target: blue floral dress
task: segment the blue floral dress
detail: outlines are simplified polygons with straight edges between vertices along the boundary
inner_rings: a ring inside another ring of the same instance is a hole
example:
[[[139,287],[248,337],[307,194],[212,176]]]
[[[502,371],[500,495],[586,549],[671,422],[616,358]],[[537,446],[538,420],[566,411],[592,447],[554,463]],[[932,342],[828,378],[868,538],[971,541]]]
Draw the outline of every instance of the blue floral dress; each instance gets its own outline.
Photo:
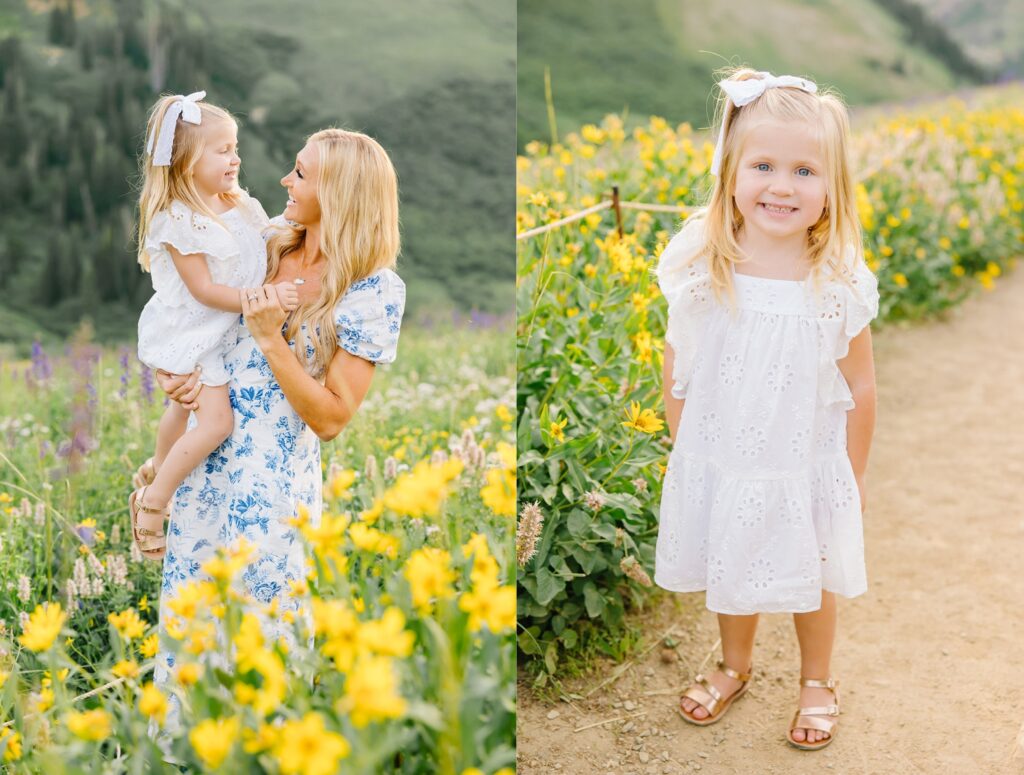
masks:
[[[256,553],[241,575],[248,593],[263,605],[277,599],[280,611],[293,610],[304,616],[300,600],[289,595],[290,583],[306,576],[305,548],[296,530],[285,522],[304,504],[314,525],[320,523],[322,480],[319,439],[290,406],[262,351],[240,318],[237,344],[225,358],[234,423],[232,435],[186,478],[174,496],[163,569],[159,617],[160,646],[153,680],[159,685],[169,681],[175,660],[167,650],[166,624],[173,615],[167,607],[180,585],[202,578],[201,567],[221,547],[232,545],[242,536],[256,546]],[[396,273],[386,268],[352,285],[336,306],[334,317],[339,347],[356,356],[382,365],[395,360],[405,297],[405,285]],[[290,627],[261,618],[267,639],[291,638]],[[307,355],[313,352],[307,340]]]

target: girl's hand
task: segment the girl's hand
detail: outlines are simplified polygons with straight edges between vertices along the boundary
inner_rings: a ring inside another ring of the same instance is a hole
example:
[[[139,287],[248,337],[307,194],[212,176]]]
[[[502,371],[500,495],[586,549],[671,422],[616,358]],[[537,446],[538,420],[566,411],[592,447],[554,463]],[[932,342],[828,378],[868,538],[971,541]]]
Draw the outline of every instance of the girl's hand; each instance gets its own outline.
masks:
[[[855,476],[855,477],[859,493],[862,515],[865,511],[866,507],[866,490],[865,479],[863,475]]]
[[[264,344],[282,336],[281,328],[287,317],[287,313],[280,303],[278,297],[277,292],[273,285],[266,284],[259,288],[243,289],[242,300],[242,313],[249,331],[263,350]]]
[[[198,382],[201,372],[201,367],[197,366],[191,374],[183,375],[177,375],[161,370],[156,370],[156,379],[162,390],[167,394],[170,399],[179,403],[187,410],[194,410],[198,405],[196,400],[203,386]]]
[[[276,289],[278,300],[284,310],[291,312],[297,309],[299,301],[297,287],[291,282],[283,281],[272,286]]]

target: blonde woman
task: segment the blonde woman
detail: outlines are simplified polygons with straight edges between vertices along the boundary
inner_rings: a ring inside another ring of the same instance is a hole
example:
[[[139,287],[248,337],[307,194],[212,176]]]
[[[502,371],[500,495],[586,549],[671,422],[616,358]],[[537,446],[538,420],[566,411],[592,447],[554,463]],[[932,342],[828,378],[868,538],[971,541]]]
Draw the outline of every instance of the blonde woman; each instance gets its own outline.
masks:
[[[164,566],[160,613],[161,643],[171,614],[166,605],[180,585],[201,576],[200,566],[219,548],[244,537],[257,548],[241,576],[250,595],[262,604],[277,600],[281,611],[298,610],[300,602],[289,594],[289,583],[301,581],[307,574],[302,543],[285,520],[304,507],[314,525],[320,521],[322,480],[319,441],[334,439],[352,419],[369,388],[377,364],[395,360],[405,297],[405,285],[393,269],[399,249],[397,178],[389,158],[378,143],[364,134],[330,128],[313,134],[296,157],[294,168],[281,181],[289,196],[287,207],[268,231],[266,285],[244,289],[237,345],[225,355],[235,425],[227,441],[195,469],[176,492]],[[158,372],[160,386],[187,409],[198,396],[196,373],[186,378]],[[298,308],[286,313],[271,284],[283,280],[298,286]],[[292,637],[290,627],[281,618],[263,622],[267,638]],[[167,682],[174,660],[163,648],[157,659],[156,682]]]

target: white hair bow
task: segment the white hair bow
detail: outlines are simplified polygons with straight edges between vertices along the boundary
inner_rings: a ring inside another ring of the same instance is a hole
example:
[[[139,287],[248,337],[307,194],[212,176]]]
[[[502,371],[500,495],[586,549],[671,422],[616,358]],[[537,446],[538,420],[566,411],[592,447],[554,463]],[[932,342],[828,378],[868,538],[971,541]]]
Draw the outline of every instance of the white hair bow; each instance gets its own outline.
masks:
[[[761,77],[744,80],[724,79],[717,84],[736,107],[742,107],[752,102],[771,88],[788,87],[797,88],[812,94],[817,92],[817,85],[809,80],[789,75],[775,76],[768,72],[761,71],[756,74]],[[720,173],[722,152],[724,145],[726,122],[729,112],[728,107],[724,114],[710,169],[711,174],[717,177]]]
[[[153,157],[152,162],[153,166],[169,166],[171,162],[172,149],[177,120],[179,116],[185,121],[197,125],[201,124],[201,112],[197,103],[206,96],[206,91],[198,91],[186,96],[176,95],[175,100],[167,110],[159,127],[154,127],[148,139],[146,150]]]

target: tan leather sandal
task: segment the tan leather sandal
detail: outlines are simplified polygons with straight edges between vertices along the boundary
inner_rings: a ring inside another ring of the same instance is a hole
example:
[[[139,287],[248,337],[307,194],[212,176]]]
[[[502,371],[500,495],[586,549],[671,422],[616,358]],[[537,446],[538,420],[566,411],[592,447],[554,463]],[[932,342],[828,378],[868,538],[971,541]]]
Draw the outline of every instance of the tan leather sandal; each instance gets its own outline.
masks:
[[[683,719],[689,723],[700,726],[707,726],[715,723],[723,717],[734,701],[744,694],[748,688],[752,675],[752,667],[745,673],[740,673],[726,666],[723,661],[718,661],[717,669],[728,677],[741,682],[741,686],[727,697],[723,699],[720,691],[701,674],[696,675],[694,684],[682,694],[679,701],[678,710]],[[703,719],[699,719],[683,708],[682,701],[687,698],[693,700],[706,709],[709,715]]]
[[[148,486],[144,486],[132,492],[129,498],[130,521],[134,540],[143,556],[152,560],[160,560],[164,557],[166,545],[166,535],[163,529],[164,520],[170,518],[169,506],[159,509],[154,508],[144,505],[142,500]],[[159,529],[154,529],[153,520],[148,520],[149,526],[140,525],[139,512],[150,514],[160,515]]]
[[[132,479],[132,486],[137,489],[152,484],[156,476],[156,471],[154,463],[154,458],[150,457],[138,468]]]
[[[802,707],[797,710],[787,732],[787,741],[793,746],[799,749],[808,751],[819,750],[829,745],[835,739],[838,721],[832,720],[840,715],[838,682],[831,678],[824,680],[806,679],[801,676],[800,683],[801,687],[814,688],[827,688],[833,693],[834,703],[828,706],[808,707]],[[798,728],[807,730],[814,730],[826,733],[829,736],[815,743],[794,740],[792,736],[793,731]],[[824,716],[829,718],[820,718]]]

